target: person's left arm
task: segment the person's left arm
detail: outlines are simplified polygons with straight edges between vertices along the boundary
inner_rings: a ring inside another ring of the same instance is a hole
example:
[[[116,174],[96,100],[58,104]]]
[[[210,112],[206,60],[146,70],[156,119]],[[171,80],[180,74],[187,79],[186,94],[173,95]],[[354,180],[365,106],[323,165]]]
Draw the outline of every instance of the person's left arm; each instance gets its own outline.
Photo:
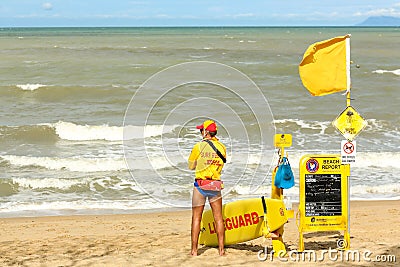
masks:
[[[199,157],[200,153],[197,143],[193,148],[189,157],[188,162],[188,167],[190,170],[194,170],[196,168],[197,162],[197,158]]]

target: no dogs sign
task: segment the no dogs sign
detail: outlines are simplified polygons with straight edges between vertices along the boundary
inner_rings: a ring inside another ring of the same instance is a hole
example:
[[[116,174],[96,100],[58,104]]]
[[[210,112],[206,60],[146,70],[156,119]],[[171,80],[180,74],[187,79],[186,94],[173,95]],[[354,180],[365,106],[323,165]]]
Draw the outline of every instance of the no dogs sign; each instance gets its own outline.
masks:
[[[348,164],[355,163],[356,161],[356,141],[353,141],[351,142],[347,140],[342,140],[341,145],[341,158],[342,164]]]

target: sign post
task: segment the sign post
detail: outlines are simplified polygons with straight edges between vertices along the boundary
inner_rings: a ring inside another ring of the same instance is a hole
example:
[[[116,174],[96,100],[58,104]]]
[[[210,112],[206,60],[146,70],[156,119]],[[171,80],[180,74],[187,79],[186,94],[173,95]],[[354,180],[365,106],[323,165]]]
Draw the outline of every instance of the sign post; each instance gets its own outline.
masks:
[[[350,166],[342,164],[340,155],[306,155],[301,158],[299,165],[300,173],[300,193],[299,214],[300,218],[299,229],[299,252],[304,251],[304,243],[303,232],[326,231],[344,231],[344,238],[341,249],[350,249],[349,219],[349,191],[348,187],[350,172]]]
[[[285,147],[290,147],[292,144],[292,134],[275,134],[274,139],[274,146],[280,149],[280,155],[279,163],[284,155],[284,151]],[[283,240],[284,226],[282,226],[277,230],[275,231],[278,236],[272,238],[272,242],[273,250],[277,253],[281,253],[278,255],[282,256],[286,255],[286,250],[285,245]],[[272,173],[271,190],[271,198],[276,199],[283,200],[284,195],[283,194],[283,189],[275,186],[275,179],[277,168],[275,168]],[[288,211],[288,218],[293,218],[294,216],[292,210]]]

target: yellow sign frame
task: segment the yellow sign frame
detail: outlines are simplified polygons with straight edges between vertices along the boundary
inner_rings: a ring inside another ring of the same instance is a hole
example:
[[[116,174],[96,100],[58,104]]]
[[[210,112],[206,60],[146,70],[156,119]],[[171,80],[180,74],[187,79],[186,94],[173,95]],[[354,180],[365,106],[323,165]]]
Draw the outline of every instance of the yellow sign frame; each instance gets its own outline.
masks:
[[[301,158],[299,164],[300,175],[299,190],[300,195],[299,204],[299,251],[304,251],[304,243],[303,232],[328,231],[344,231],[344,246],[340,249],[350,249],[349,219],[349,187],[350,165],[342,165],[340,155],[327,155],[306,155]],[[315,201],[309,200],[314,199]]]
[[[365,120],[353,107],[349,105],[346,108],[332,123],[332,124],[347,140],[352,141],[353,141],[356,136],[367,126],[367,122]]]

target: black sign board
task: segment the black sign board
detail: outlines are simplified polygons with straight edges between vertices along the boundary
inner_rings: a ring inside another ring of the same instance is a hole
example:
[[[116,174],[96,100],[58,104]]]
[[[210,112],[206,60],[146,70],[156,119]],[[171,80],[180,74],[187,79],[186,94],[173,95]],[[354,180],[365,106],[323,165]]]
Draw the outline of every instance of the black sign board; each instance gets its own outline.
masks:
[[[342,215],[342,208],[341,185],[341,174],[305,174],[305,216],[338,216]]]

